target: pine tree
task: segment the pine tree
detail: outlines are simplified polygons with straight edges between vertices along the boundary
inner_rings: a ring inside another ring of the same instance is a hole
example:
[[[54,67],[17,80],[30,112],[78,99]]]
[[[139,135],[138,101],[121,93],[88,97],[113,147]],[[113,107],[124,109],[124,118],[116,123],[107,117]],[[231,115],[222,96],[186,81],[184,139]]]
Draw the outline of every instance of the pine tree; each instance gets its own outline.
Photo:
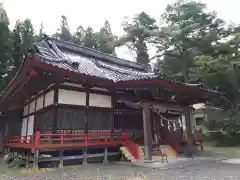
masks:
[[[23,52],[21,32],[22,25],[20,21],[17,21],[13,30],[12,40],[13,42],[12,55],[14,67],[13,71],[14,75],[20,66],[22,62],[23,58]]]
[[[82,41],[82,45],[86,47],[94,49],[98,49],[97,46],[97,44],[95,34],[92,28],[90,27],[88,27],[85,31],[85,35]]]
[[[37,38],[36,38],[33,26],[30,20],[28,19],[27,19],[23,21],[17,21],[13,30],[12,41],[13,44],[12,53],[13,62],[14,66],[13,73],[17,71],[21,64],[23,60],[24,54],[25,53],[27,49],[31,48],[33,43],[35,42]]]
[[[11,34],[9,28],[8,29],[9,22],[6,11],[5,10],[1,4],[0,7],[0,61],[0,90],[3,90],[6,86],[8,83],[10,79],[10,75],[9,74],[11,70],[12,66],[11,51]]]
[[[113,35],[110,25],[110,23],[106,20],[103,27],[101,27],[100,31],[95,33],[95,35],[97,43],[97,49],[102,52],[110,54],[114,54],[115,55],[114,47],[113,45],[115,40],[116,42],[117,38],[117,37]]]
[[[69,28],[67,17],[63,15],[64,16],[61,16],[60,28],[59,28],[57,32],[54,36],[59,38],[60,39],[65,41],[69,41],[71,42],[73,40],[72,35]]]
[[[136,56],[136,61],[141,64],[147,69],[149,66],[150,59],[149,57],[147,45],[149,43],[151,43],[152,36],[152,32],[158,29],[156,25],[156,20],[152,18],[147,14],[144,12],[142,12],[138,14],[133,19],[129,21],[125,21],[123,24],[123,28],[126,34],[117,41],[116,46],[123,45],[127,45],[127,46],[130,50],[135,52]]]
[[[194,76],[196,70],[194,62],[196,57],[203,55],[213,55],[215,51],[215,45],[218,44],[220,39],[224,38],[227,34],[224,28],[224,21],[218,18],[215,13],[211,12],[205,12],[206,5],[204,4],[193,1],[187,1],[179,0],[177,2],[167,6],[165,13],[162,16],[162,22],[168,26],[162,26],[160,31],[155,41],[155,46],[157,47],[158,51],[163,58],[158,61],[157,65],[163,70],[166,75],[185,82],[190,82],[198,80]]]
[[[44,37],[44,26],[42,22],[40,25],[40,27],[39,32],[37,36],[37,41],[41,41]]]
[[[82,45],[83,44],[83,40],[85,36],[85,32],[86,33],[84,28],[81,26],[79,26],[73,36],[73,41],[75,44]]]

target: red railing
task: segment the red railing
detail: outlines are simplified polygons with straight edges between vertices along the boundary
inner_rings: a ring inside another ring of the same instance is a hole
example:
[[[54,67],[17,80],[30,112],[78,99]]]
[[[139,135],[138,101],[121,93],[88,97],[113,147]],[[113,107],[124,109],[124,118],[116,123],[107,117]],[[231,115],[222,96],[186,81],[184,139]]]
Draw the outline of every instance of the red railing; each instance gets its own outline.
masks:
[[[139,145],[138,145],[129,139],[129,138],[125,132],[123,130],[122,134],[122,138],[123,136],[124,141],[123,145],[127,148],[130,153],[131,153],[135,160],[139,160],[140,158]]]
[[[5,146],[8,147],[12,147],[33,148],[46,148],[75,147],[82,146],[109,145],[122,144],[124,140],[123,137],[122,133],[86,133],[88,134],[82,133],[76,133],[68,134],[60,133],[52,134],[48,133],[48,134],[45,133],[41,134],[40,132],[36,132],[36,134],[29,136],[21,136],[7,137],[5,140]]]
[[[58,148],[81,147],[95,146],[116,145],[122,145],[126,146],[129,151],[133,156],[135,159],[139,159],[139,146],[131,141],[125,132],[106,133],[103,132],[99,133],[71,133],[73,134],[59,133],[53,134],[36,132],[36,134],[28,136],[21,136],[7,137],[5,140],[5,147],[14,147],[32,149],[45,149]]]
[[[35,136],[33,135],[29,135],[31,136],[14,136],[5,138],[4,145],[7,147],[12,147],[27,148],[32,148],[33,146],[34,138]]]

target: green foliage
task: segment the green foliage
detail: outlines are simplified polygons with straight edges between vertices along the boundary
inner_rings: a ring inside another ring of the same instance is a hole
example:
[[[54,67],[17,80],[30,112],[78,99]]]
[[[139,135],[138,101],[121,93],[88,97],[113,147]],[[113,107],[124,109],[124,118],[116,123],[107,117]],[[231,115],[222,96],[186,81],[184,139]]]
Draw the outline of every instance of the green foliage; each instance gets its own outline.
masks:
[[[67,41],[72,41],[72,35],[70,31],[70,29],[68,25],[67,17],[63,15],[64,16],[61,16],[60,28],[59,28],[57,32],[54,36],[57,37],[62,40]]]
[[[63,15],[62,18],[60,26],[57,33],[53,35],[53,36],[65,41],[69,41],[79,45],[98,50],[102,52],[110,54],[114,54],[114,49],[113,42],[118,38],[112,34],[111,28],[109,22],[106,20],[104,24],[105,25],[100,28],[100,31],[95,32],[92,28],[93,27],[88,27],[85,29],[80,25],[72,35],[71,33],[68,24],[67,18]],[[41,35],[41,31],[40,30],[39,36]]]
[[[9,154],[6,160],[7,165],[8,164],[12,164],[10,163],[14,160],[14,156],[11,154]]]
[[[113,35],[110,25],[108,21],[105,21],[104,25],[105,26],[101,27],[100,31],[95,33],[96,40],[97,44],[97,49],[102,52],[104,52],[110,54],[115,54],[114,49],[113,42],[117,40],[117,37],[114,35]]]
[[[184,82],[193,82],[198,80],[198,77],[194,76],[196,73],[195,71],[200,67],[195,65],[195,58],[202,55],[212,55],[214,51],[214,45],[212,44],[217,44],[219,40],[225,37],[224,23],[221,19],[217,18],[216,13],[209,13],[205,12],[205,5],[201,3],[190,1],[188,2],[180,0],[173,4],[167,6],[166,11],[162,16],[162,21],[168,26],[161,27],[160,31],[155,39],[155,43],[158,50],[159,56],[163,56],[163,60],[159,60],[156,67],[165,73],[166,75]],[[160,69],[159,66],[163,66]]]
[[[7,85],[10,80],[10,78],[9,74],[12,68],[11,63],[12,65],[11,48],[11,36],[10,31],[8,27],[5,23],[0,22],[0,61],[0,89],[2,89]]]
[[[136,54],[136,61],[141,64],[147,68],[150,61],[147,44],[150,43],[153,37],[153,32],[158,29],[157,25],[156,24],[156,20],[152,18],[147,14],[144,12],[137,14],[133,19],[129,20],[125,20],[123,24],[123,29],[125,33],[125,35],[118,40],[115,45],[116,46],[126,45],[128,48]]]
[[[136,142],[137,138],[136,133],[134,131],[130,139],[134,142]]]
[[[211,140],[215,142],[215,145],[220,147],[221,146],[239,146],[240,144],[239,140],[240,136],[240,134],[238,133],[234,133],[234,132],[226,134],[227,133],[219,132],[211,132],[210,134]]]
[[[32,46],[36,39],[36,37],[33,26],[30,20],[31,19],[27,19],[23,21],[17,21],[13,30],[12,35],[12,49],[13,67],[14,65],[13,73],[15,73],[17,71],[21,64],[22,63],[25,51]]]
[[[226,120],[224,126],[224,130],[226,131],[227,135],[233,133],[240,133],[240,103],[237,103],[233,105],[228,111],[228,116],[229,120]]]

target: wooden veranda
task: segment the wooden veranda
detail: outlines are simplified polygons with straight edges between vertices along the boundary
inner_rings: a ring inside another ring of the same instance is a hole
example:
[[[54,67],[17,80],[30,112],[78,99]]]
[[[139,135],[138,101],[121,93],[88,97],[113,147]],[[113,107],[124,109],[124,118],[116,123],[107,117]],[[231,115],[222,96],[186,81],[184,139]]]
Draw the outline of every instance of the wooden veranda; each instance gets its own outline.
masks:
[[[39,150],[50,149],[59,150],[60,154],[62,154],[63,149],[70,148],[80,148],[95,147],[100,146],[104,147],[104,161],[107,161],[108,152],[106,151],[109,146],[124,145],[134,157],[135,159],[139,159],[139,146],[130,140],[128,136],[124,131],[120,133],[112,132],[114,133],[73,133],[69,134],[61,133],[55,133],[51,134],[47,133],[40,133],[38,130],[35,134],[28,136],[19,136],[7,137],[5,140],[5,147],[10,149],[11,148],[19,148],[28,150],[32,152],[33,156],[33,166],[38,169],[39,157]],[[27,152],[26,159],[26,164],[29,164],[30,157],[29,159],[30,154]],[[87,154],[83,154],[83,158],[87,162]],[[64,163],[61,161],[62,155],[60,155],[60,167]]]

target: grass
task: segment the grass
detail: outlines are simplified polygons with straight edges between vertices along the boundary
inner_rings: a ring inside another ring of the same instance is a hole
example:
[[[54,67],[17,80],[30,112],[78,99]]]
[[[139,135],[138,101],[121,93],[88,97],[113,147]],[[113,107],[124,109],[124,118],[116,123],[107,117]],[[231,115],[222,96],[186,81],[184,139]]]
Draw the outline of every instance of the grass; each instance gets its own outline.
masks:
[[[0,174],[8,174],[14,176],[16,176],[20,174],[20,169],[18,168],[8,168],[8,167],[6,163],[3,159],[3,157],[0,157]]]
[[[214,146],[210,143],[204,143],[204,149],[214,152],[217,152],[230,154],[235,156],[240,157],[240,146],[228,147],[218,147]]]
[[[8,168],[8,166],[4,160],[3,161],[3,157],[0,157],[0,175],[4,175],[3,174],[10,176],[8,177],[21,176],[27,176],[32,175],[38,172],[48,172],[53,171],[56,169],[54,168],[47,168],[37,169],[31,168],[27,169],[23,167],[21,168],[14,167],[10,168]]]

